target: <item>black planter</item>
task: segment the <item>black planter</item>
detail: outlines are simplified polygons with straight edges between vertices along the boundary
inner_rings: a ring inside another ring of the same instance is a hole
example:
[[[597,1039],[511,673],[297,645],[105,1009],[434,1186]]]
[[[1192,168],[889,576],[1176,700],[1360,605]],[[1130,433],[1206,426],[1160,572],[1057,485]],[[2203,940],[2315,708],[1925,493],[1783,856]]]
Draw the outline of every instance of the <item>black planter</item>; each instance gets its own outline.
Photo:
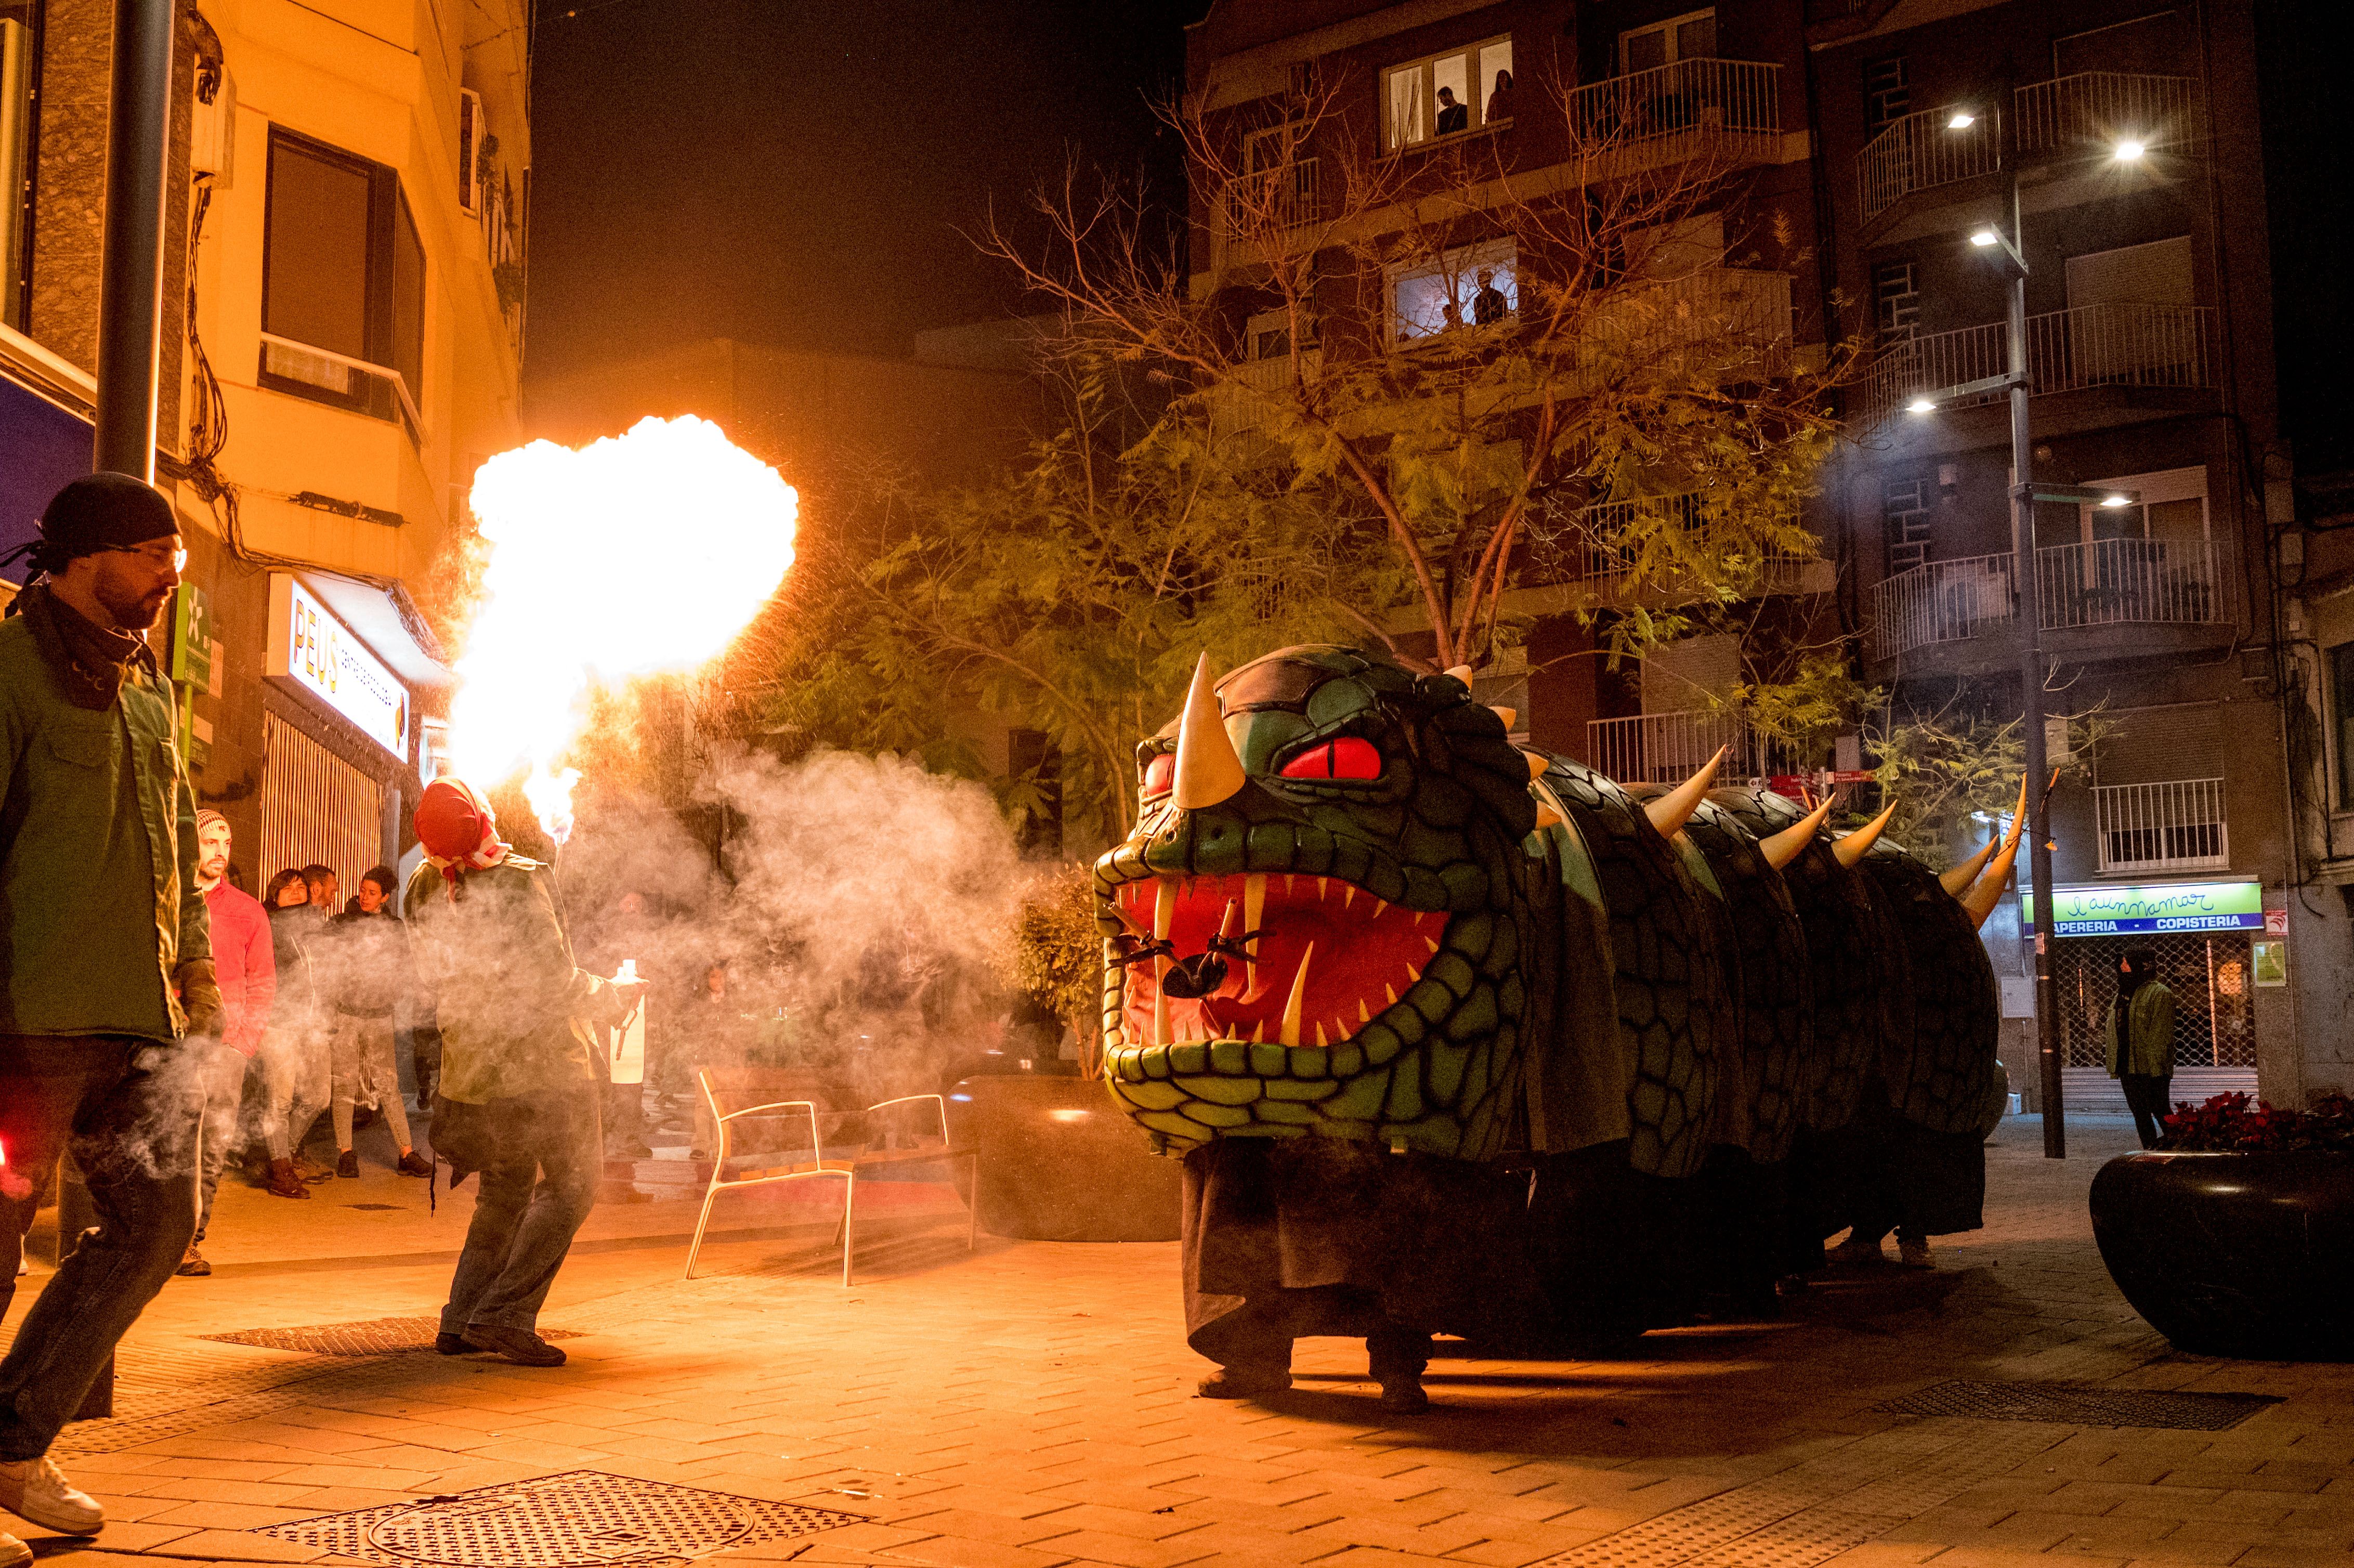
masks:
[[[949,1089],[949,1110],[960,1141],[970,1141],[979,1149],[979,1223],[991,1234],[1011,1238],[1057,1241],[1171,1241],[1179,1237],[1181,1164],[1149,1153],[1144,1135],[1113,1103],[1103,1084],[1075,1077],[1013,1075],[967,1077]]]
[[[2089,1196],[2095,1239],[2111,1276],[2132,1306],[2179,1350],[2197,1354],[2270,1360],[2354,1360],[2354,1154],[2300,1151],[2274,1153],[2141,1153],[2113,1159],[2097,1173]]]

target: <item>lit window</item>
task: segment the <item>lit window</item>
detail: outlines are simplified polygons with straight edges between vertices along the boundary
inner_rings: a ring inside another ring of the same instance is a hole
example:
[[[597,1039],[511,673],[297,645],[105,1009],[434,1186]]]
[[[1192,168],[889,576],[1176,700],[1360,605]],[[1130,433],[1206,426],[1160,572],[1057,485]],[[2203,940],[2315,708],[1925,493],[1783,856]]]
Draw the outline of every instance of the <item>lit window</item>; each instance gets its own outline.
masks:
[[[1516,248],[1511,240],[1504,240],[1448,251],[1434,264],[1394,270],[1390,281],[1393,342],[1408,343],[1463,327],[1496,327],[1516,321],[1518,307]]]
[[[422,391],[426,257],[397,171],[282,130],[273,130],[270,147],[262,309],[262,385],[390,420],[412,421]]]
[[[1513,87],[1511,43],[1508,35],[1387,69],[1382,73],[1385,148],[1392,151],[1439,138],[1509,122],[1512,116]]]

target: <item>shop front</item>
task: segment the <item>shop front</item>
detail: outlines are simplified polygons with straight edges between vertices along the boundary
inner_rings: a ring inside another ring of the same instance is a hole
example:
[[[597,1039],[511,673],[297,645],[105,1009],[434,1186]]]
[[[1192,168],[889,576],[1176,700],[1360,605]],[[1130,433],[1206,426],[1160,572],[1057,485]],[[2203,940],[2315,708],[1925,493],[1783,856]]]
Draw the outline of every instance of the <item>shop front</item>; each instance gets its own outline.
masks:
[[[2256,987],[2264,981],[2256,969],[2256,945],[2266,936],[2262,885],[2253,881],[2062,886],[2057,890],[2052,965],[2058,999],[2058,1029],[2062,1053],[2064,1101],[2071,1108],[2124,1111],[2124,1096],[2105,1071],[2105,1028],[2123,956],[2129,948],[2148,948],[2158,955],[2158,976],[2175,996],[2173,1098],[2195,1103],[2215,1094],[2257,1091]],[[2034,916],[2034,900],[2023,898],[2023,926]]]
[[[171,673],[182,694],[183,737],[201,801],[227,812],[237,835],[236,866],[248,890],[260,896],[279,870],[324,864],[336,874],[341,906],[371,867],[400,862],[408,811],[420,791],[421,702],[435,702],[450,677],[398,590],[324,572],[257,570],[201,538],[192,581],[183,586],[171,622]]]

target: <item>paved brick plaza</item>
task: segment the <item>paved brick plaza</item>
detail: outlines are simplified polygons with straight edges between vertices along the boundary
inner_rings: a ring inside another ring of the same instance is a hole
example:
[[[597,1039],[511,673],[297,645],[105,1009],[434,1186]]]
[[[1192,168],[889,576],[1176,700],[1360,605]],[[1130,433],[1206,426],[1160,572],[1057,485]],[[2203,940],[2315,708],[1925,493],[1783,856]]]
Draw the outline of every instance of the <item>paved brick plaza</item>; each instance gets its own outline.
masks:
[[[862,1520],[723,1551],[707,1561],[962,1565],[1392,1564],[1990,1565],[2030,1562],[2354,1565],[2354,1377],[2339,1367],[2226,1362],[2175,1355],[2123,1305],[2093,1251],[2083,1195],[2100,1161],[2131,1144],[2120,1121],[2076,1125],[2069,1161],[2043,1161],[2035,1122],[2007,1123],[1990,1154],[1989,1229],[1941,1245],[1939,1278],[1857,1278],[1796,1323],[1650,1336],[1643,1360],[1562,1363],[1437,1361],[1428,1416],[1391,1424],[1375,1412],[1360,1347],[1326,1340],[1302,1346],[1300,1388],[1277,1406],[1220,1404],[1190,1397],[1203,1364],[1182,1343],[1174,1246],[982,1243],[969,1258],[960,1211],[921,1200],[868,1213],[857,1287],[841,1290],[817,1212],[743,1199],[692,1284],[678,1277],[693,1207],[667,1202],[600,1209],[545,1315],[573,1360],[554,1372],[375,1349],[401,1332],[308,1338],[303,1351],[204,1336],[425,1316],[435,1308],[468,1213],[462,1197],[429,1216],[419,1183],[376,1173],[297,1206],[225,1184],[208,1279],[174,1281],[126,1345],[117,1418],[72,1427],[59,1457],[114,1521],[91,1543],[69,1542],[17,1524],[49,1568],[128,1568],[132,1554],[218,1562],[344,1563],[323,1548],[254,1531],[326,1514],[584,1470],[794,1504]],[[2277,1394],[2283,1401],[2223,1431],[2116,1428],[1882,1413],[1873,1406],[1956,1378]],[[594,1549],[630,1561],[626,1530]]]

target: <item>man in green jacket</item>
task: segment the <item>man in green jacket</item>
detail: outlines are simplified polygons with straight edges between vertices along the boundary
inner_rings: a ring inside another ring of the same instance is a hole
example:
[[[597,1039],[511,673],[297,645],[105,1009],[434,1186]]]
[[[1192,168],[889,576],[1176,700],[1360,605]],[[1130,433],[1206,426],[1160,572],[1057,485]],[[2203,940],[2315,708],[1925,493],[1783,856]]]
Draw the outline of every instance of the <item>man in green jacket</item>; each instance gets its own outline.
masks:
[[[2108,1072],[2120,1082],[2144,1149],[2155,1147],[2162,1132],[2162,1120],[2169,1109],[2175,1001],[2171,991],[2156,977],[2157,955],[2154,949],[2137,947],[2123,954],[2116,998],[2107,1018],[2105,1049]]]
[[[535,1319],[576,1234],[593,1204],[601,1165],[597,1081],[589,1051],[595,1027],[625,1020],[642,988],[600,979],[578,968],[542,863],[514,854],[498,837],[493,811],[470,786],[444,777],[425,788],[414,818],[425,858],[408,882],[405,902],[419,986],[432,997],[442,1043],[442,1066],[431,1137],[437,1160],[451,1166],[453,1187],[472,1171],[481,1172],[473,1216],[441,1318],[436,1346],[445,1355],[488,1350],[525,1366],[562,1365],[566,1354],[535,1335]]]
[[[177,584],[185,556],[172,504],[152,487],[124,474],[98,473],[69,482],[45,510],[30,567],[47,576],[18,595],[0,626],[0,1310],[5,1310],[35,1195],[69,1147],[87,1184],[98,1221],[33,1304],[0,1368],[0,1510],[63,1533],[94,1534],[104,1514],[46,1455],[123,1335],[175,1269],[195,1229],[201,1061],[179,1049],[184,1035],[217,1035],[221,1005],[213,977],[207,906],[196,890],[196,804],[175,746],[175,705],[144,635]],[[20,1541],[0,1534],[0,1568],[29,1560]]]

